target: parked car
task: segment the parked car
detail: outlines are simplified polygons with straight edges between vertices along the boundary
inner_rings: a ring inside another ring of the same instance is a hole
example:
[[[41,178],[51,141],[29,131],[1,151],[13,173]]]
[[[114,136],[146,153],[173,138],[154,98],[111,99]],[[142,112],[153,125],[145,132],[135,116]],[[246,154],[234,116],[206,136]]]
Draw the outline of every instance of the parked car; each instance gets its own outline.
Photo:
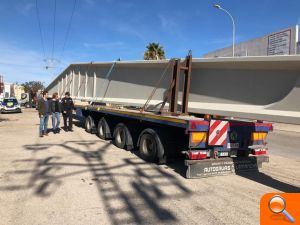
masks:
[[[0,108],[1,112],[0,110],[1,113],[14,112],[20,113],[22,112],[21,107],[16,98],[4,98],[4,99],[1,104]]]

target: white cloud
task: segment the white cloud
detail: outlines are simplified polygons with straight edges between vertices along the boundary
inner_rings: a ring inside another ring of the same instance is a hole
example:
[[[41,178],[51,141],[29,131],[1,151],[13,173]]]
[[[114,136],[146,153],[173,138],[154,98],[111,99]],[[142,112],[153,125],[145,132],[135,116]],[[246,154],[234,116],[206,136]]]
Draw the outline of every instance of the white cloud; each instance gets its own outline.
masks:
[[[16,10],[20,13],[25,16],[30,15],[28,14],[32,13],[33,7],[34,9],[34,4],[32,3],[24,3],[26,4],[21,3],[16,5]]]
[[[116,25],[112,27],[112,29],[122,34],[133,36],[134,36],[141,40],[145,41],[147,38],[143,35],[141,31],[134,27],[134,25],[123,23],[119,23],[121,24],[116,24]]]
[[[95,0],[84,0],[83,2],[89,6],[94,6],[96,2]]]
[[[99,48],[108,49],[122,47],[124,44],[121,42],[107,42],[105,43],[86,43],[82,44],[85,46],[83,47],[90,48]]]
[[[148,40],[146,33],[146,32],[150,30],[145,30],[145,26],[142,22],[144,19],[144,15],[139,15],[141,16],[133,16],[129,19],[125,20],[121,20],[117,18],[108,18],[102,17],[102,18],[98,20],[98,24],[102,27],[106,27],[103,29],[109,29],[115,32],[117,32],[121,35],[124,35],[134,37],[140,40],[144,41]]]
[[[18,47],[16,43],[9,43],[0,41],[0,74],[3,75],[6,82],[17,82],[21,83],[27,81],[33,80],[45,82],[47,85],[53,78],[55,73],[62,70],[62,68],[57,69],[50,71],[45,69],[45,63],[43,62],[43,58],[42,54],[36,51],[22,48]]]
[[[160,20],[161,26],[163,29],[170,30],[174,29],[176,25],[175,21],[171,18],[164,15],[160,15],[158,16]]]
[[[182,40],[185,39],[181,28],[182,28],[180,21],[184,19],[184,15],[180,13],[174,13],[173,15],[163,14],[158,15],[158,20],[159,18],[161,29],[162,27],[163,32],[173,35]]]

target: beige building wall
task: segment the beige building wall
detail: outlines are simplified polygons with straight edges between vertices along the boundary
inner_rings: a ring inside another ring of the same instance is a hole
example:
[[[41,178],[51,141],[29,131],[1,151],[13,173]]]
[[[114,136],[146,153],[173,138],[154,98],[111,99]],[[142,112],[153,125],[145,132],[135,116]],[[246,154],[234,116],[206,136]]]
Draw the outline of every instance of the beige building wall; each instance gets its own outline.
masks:
[[[21,96],[24,92],[25,94],[24,88],[23,86],[17,85],[13,85],[13,88],[14,96],[17,100],[21,100]]]
[[[298,25],[291,27],[257,38],[253,39],[243,42],[235,44],[235,57],[250,56],[261,56],[284,55],[292,55],[299,54],[299,26]],[[218,49],[203,55],[204,58],[231,57],[232,57],[232,46],[231,46],[220,49]]]

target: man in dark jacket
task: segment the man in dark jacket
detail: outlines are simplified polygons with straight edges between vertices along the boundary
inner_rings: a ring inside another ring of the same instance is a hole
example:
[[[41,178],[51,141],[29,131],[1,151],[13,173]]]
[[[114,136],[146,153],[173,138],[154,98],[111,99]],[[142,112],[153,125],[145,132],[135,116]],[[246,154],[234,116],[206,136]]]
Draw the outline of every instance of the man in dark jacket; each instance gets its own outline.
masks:
[[[50,103],[50,110],[52,114],[52,121],[53,133],[55,134],[60,132],[60,127],[59,129],[60,121],[60,114],[62,111],[61,107],[61,103],[59,99],[58,93],[54,93],[52,96],[52,99]]]
[[[72,131],[73,121],[72,122],[73,116],[74,104],[69,92],[66,92],[64,97],[61,102],[62,106],[63,115],[64,123],[64,127],[65,131]],[[69,123],[67,125],[67,119]]]
[[[40,137],[43,137],[43,135],[48,136],[47,128],[48,126],[48,122],[50,111],[49,103],[47,99],[48,95],[48,92],[46,91],[45,90],[42,94],[42,98],[38,100],[38,107],[37,107],[39,115],[40,121],[39,133]]]

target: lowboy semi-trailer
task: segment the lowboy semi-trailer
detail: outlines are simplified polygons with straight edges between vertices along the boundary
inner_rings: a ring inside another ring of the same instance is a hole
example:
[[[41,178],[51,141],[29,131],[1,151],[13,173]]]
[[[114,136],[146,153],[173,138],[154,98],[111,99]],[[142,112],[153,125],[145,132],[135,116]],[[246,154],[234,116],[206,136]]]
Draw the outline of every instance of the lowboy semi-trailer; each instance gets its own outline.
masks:
[[[76,117],[82,121],[87,132],[96,133],[102,140],[112,140],[115,146],[124,149],[137,152],[140,157],[148,162],[165,163],[174,159],[185,157],[184,161],[187,167],[186,174],[187,178],[205,177],[213,175],[219,175],[242,171],[257,170],[262,164],[262,162],[268,162],[266,136],[272,129],[272,124],[261,121],[245,120],[229,118],[214,115],[192,114],[188,114],[188,102],[190,83],[192,58],[190,53],[182,64],[179,59],[173,60],[173,76],[165,98],[155,109],[148,109],[147,105],[154,94],[157,87],[155,87],[149,98],[143,107],[97,101],[92,101],[85,105],[80,104],[76,104]],[[182,100],[179,105],[178,98],[180,79],[182,84]]]

